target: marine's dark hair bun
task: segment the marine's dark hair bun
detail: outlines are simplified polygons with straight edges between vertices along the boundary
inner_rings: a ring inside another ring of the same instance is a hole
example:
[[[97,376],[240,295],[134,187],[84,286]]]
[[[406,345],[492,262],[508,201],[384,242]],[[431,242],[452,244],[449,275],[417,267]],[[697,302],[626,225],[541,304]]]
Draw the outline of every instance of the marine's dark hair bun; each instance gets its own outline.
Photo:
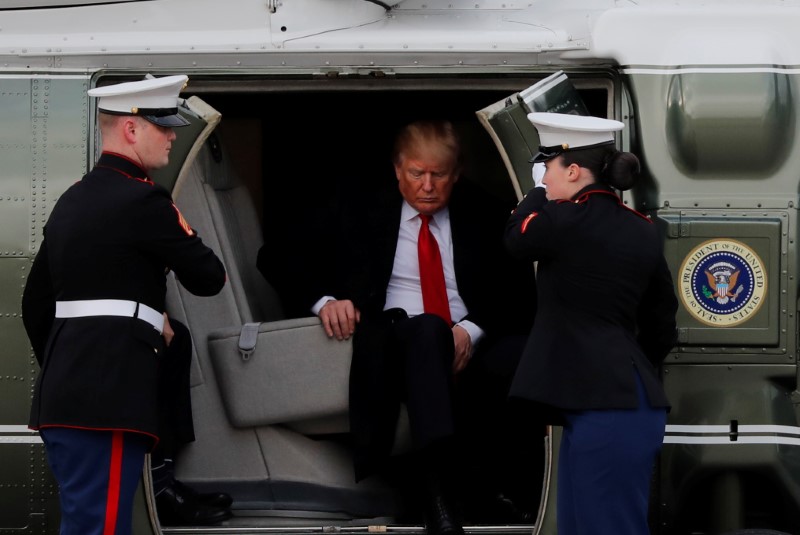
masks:
[[[614,151],[606,154],[606,161],[602,173],[602,179],[611,186],[617,190],[624,191],[631,189],[635,184],[638,178],[641,168],[638,158],[633,153]]]

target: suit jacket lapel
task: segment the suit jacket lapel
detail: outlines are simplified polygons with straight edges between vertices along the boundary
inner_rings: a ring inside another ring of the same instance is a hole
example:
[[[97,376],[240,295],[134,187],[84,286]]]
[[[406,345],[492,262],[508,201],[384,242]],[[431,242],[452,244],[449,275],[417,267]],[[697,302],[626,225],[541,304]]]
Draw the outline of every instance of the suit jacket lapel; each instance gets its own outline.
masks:
[[[398,237],[402,204],[402,198],[396,186],[392,189],[383,191],[371,208],[377,212],[369,219],[375,225],[370,231],[372,237],[369,241],[369,246],[374,249],[366,252],[374,268],[373,281],[375,285],[371,291],[375,293],[381,293],[382,307],[386,291],[393,267]]]
[[[381,255],[383,262],[381,266],[381,272],[385,277],[387,285],[392,272],[397,245],[399,232],[402,203],[402,197],[398,195],[387,208],[385,212],[386,215],[383,248]]]

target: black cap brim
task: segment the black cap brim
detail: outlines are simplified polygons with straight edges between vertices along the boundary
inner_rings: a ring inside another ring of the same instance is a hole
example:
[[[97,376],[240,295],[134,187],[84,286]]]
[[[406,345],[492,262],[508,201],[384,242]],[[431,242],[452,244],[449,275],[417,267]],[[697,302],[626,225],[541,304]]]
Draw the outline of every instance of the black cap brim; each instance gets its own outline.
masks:
[[[555,149],[552,147],[548,147],[540,146],[538,151],[529,161],[529,163],[541,163],[546,162],[558,156],[565,151],[559,147]]]
[[[142,115],[143,118],[150,122],[159,126],[171,128],[176,127],[181,127],[190,125],[191,123],[179,114],[174,114],[172,115],[159,116],[149,115]]]

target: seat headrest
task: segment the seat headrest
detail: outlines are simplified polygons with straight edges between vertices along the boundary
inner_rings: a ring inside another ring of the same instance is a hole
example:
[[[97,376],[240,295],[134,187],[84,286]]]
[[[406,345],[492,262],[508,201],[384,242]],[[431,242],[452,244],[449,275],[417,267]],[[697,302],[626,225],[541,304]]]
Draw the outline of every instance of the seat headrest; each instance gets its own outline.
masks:
[[[202,180],[212,188],[217,191],[229,190],[241,185],[241,181],[233,167],[228,154],[222,145],[219,137],[214,133],[212,133],[198,155],[197,162],[203,171],[202,176]]]

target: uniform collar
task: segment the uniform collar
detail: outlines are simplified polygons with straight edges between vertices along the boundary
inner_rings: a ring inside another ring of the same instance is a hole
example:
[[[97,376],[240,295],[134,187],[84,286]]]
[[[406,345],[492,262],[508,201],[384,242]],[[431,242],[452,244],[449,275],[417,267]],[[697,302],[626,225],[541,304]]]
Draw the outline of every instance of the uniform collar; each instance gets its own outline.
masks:
[[[127,177],[149,182],[153,182],[148,176],[146,171],[142,169],[139,165],[128,158],[117,153],[103,151],[95,167],[109,168]]]
[[[611,198],[621,207],[627,210],[645,220],[649,223],[653,223],[651,218],[625,205],[621,199],[610,186],[602,184],[595,183],[584,188],[574,195],[571,200],[562,202],[570,202],[578,204],[584,204],[592,197],[602,197]]]
[[[585,187],[576,193],[570,200],[570,202],[579,203],[585,203],[592,195],[608,195],[613,196],[615,200],[620,201],[620,199],[611,187],[604,184],[594,183]]]

